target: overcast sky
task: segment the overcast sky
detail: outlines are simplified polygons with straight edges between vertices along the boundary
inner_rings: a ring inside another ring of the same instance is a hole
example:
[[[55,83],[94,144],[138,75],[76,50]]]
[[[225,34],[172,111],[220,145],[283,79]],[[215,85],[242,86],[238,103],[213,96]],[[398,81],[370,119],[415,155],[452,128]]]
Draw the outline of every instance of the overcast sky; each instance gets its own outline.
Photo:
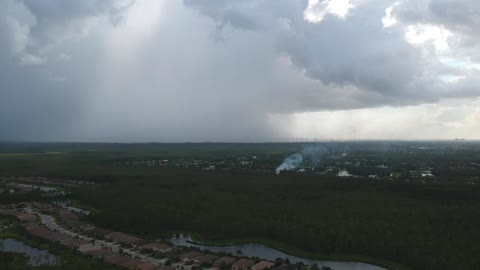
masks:
[[[183,142],[224,141],[244,142],[293,140],[297,138],[338,139],[480,139],[480,1],[474,0],[162,0],[1,0],[0,5],[0,140],[47,141]]]

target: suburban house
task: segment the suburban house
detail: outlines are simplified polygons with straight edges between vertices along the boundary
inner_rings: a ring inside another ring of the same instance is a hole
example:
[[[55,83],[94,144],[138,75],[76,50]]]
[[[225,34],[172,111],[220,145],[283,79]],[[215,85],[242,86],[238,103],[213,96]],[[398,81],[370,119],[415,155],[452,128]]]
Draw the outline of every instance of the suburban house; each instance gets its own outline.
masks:
[[[79,246],[78,249],[81,253],[85,253],[90,251],[97,250],[101,249],[101,247],[88,243],[89,244],[84,244]]]
[[[137,266],[143,264],[143,262],[142,261],[137,259],[129,258],[129,260],[117,263],[115,264],[121,267],[127,268],[130,269],[135,269],[136,267]]]
[[[68,247],[76,249],[83,245],[89,244],[89,242],[84,240],[78,239],[66,239],[64,240],[63,240],[59,243],[61,244]]]
[[[101,248],[101,249],[89,251],[84,253],[86,254],[96,258],[104,258],[113,256],[117,254],[118,253],[114,253],[114,252],[104,248]]]
[[[154,252],[167,253],[172,251],[173,250],[172,247],[166,244],[160,243],[150,243],[139,247],[142,249],[140,250],[145,250]]]
[[[255,263],[255,261],[250,259],[240,259],[232,265],[232,270],[246,270],[253,266]]]
[[[195,264],[196,263],[203,264],[211,264],[220,257],[210,254],[206,254],[204,255],[203,255],[194,259]]]
[[[201,256],[205,254],[202,253],[197,251],[191,251],[180,255],[179,258],[183,261],[185,262],[192,261],[196,258]]]
[[[20,212],[14,216],[19,220],[23,222],[32,222],[37,220],[37,216],[33,214],[28,213],[24,213]]]
[[[32,235],[54,242],[60,242],[67,239],[71,239],[71,237],[66,235],[60,234],[61,233],[51,231],[43,227],[34,227],[28,230]]]
[[[79,221],[69,224],[74,229],[78,231],[86,231],[91,230],[95,228],[95,226],[91,224]]]
[[[113,232],[108,234],[107,235],[106,233],[105,238],[125,245],[130,245],[136,247],[138,247],[144,245],[148,243],[146,240],[120,232]]]
[[[265,261],[261,261],[251,267],[252,270],[258,270],[269,269],[273,267],[274,265],[274,263],[273,262]]]
[[[58,211],[58,216],[61,221],[65,223],[70,223],[75,222],[79,220],[79,217],[70,211],[65,209],[63,209]]]
[[[150,262],[145,262],[141,264],[140,264],[135,267],[135,270],[158,270],[155,268],[159,267],[157,265]]]
[[[233,265],[231,264],[235,263],[236,259],[231,257],[222,257],[214,261],[213,265],[219,267],[223,265],[228,266],[226,267]]]
[[[22,223],[21,226],[23,227],[27,230],[38,227],[40,227],[39,223],[35,222],[25,222],[27,223]]]
[[[131,243],[131,246],[135,248],[140,248],[140,247],[150,243],[150,242],[144,239],[141,239],[137,240]]]
[[[297,266],[290,264],[283,264],[279,266],[275,268],[273,269],[275,270],[297,270]]]
[[[110,263],[118,265],[118,263],[119,263],[130,260],[130,257],[125,256],[121,255],[117,255],[113,256],[105,258],[105,261]]]
[[[22,222],[32,222],[37,220],[37,216],[32,214],[19,211],[15,210],[2,210],[0,213],[1,214],[12,216],[13,216]]]
[[[171,266],[161,266],[154,269],[155,270],[175,270],[175,267]]]

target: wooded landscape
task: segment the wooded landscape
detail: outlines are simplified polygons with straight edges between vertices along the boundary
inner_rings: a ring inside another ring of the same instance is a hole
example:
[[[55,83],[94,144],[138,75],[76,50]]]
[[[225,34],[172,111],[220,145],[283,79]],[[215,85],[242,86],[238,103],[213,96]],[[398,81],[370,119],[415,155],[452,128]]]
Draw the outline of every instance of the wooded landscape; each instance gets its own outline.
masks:
[[[477,144],[468,151],[460,150],[449,156],[443,152],[413,155],[401,151],[381,152],[377,157],[388,165],[396,163],[400,169],[409,166],[406,162],[429,162],[451,173],[448,177],[436,177],[428,182],[421,180],[415,182],[405,178],[373,179],[362,177],[338,177],[331,175],[288,173],[276,175],[273,170],[285,156],[302,146],[293,144],[227,145],[194,145],[190,147],[183,145],[138,145],[60,145],[34,145],[29,149],[16,147],[14,155],[0,155],[2,172],[6,176],[35,175],[91,181],[96,185],[67,189],[72,193],[67,196],[78,206],[93,210],[89,221],[101,227],[127,232],[150,239],[162,238],[177,232],[191,233],[198,240],[214,243],[257,241],[298,255],[321,259],[363,261],[390,266],[397,264],[413,269],[477,269],[480,264],[480,231],[480,189],[478,185],[463,181],[456,181],[455,171],[464,170],[462,166],[448,167],[455,162],[472,163],[478,157]],[[257,156],[257,162],[262,166],[272,166],[270,171],[240,168],[207,170],[191,168],[123,165],[133,160],[188,158],[216,160],[233,156]],[[40,196],[31,193],[20,200],[41,200]],[[5,193],[1,199],[6,203],[15,201]],[[45,153],[46,150],[59,153]]]
[[[352,179],[346,180],[306,177],[281,177],[264,175],[244,174],[240,175],[195,173],[169,171],[155,177],[142,177],[120,180],[100,188],[81,190],[74,193],[74,198],[83,204],[98,210],[92,221],[118,230],[155,235],[164,232],[184,231],[197,233],[208,242],[249,239],[272,240],[306,252],[331,255],[340,254],[367,256],[399,262],[415,269],[474,269],[480,263],[478,255],[480,251],[478,241],[480,234],[477,229],[480,224],[480,190],[475,187],[456,185],[435,186],[410,184],[382,183]]]

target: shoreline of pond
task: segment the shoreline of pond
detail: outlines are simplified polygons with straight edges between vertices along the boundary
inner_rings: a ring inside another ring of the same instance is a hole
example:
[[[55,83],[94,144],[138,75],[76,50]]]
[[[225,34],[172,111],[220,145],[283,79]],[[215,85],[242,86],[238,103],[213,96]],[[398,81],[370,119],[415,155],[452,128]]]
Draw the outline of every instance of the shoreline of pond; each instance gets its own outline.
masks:
[[[321,254],[315,254],[292,248],[282,243],[260,239],[247,239],[217,242],[206,241],[197,234],[194,233],[187,236],[180,234],[180,237],[170,237],[169,241],[178,246],[194,247],[215,252],[223,252],[232,254],[238,256],[237,250],[241,250],[241,255],[245,256],[256,257],[273,261],[277,258],[288,258],[292,263],[301,262],[309,265],[314,264],[332,267],[337,270],[412,270],[409,268],[391,261],[362,256],[351,255]],[[253,249],[257,252],[262,253],[262,250],[266,252],[267,256],[260,256],[257,254],[247,254],[241,249]]]

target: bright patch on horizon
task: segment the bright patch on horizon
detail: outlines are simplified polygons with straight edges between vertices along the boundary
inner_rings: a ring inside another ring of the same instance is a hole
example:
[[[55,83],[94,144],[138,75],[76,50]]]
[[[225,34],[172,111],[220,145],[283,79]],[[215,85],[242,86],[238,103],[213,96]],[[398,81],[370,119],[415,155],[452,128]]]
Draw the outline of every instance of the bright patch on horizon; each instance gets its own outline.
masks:
[[[340,18],[345,18],[349,13],[349,11],[355,7],[350,0],[322,0],[324,1],[316,0],[309,0],[308,5],[304,12],[304,19],[309,22],[314,23],[318,23],[322,21],[327,15],[332,15],[336,16]]]
[[[477,139],[476,135],[480,129],[480,112],[479,108],[480,98],[469,101],[468,99],[444,101],[436,104],[423,104],[401,108],[389,106],[351,110],[295,113],[275,119],[278,123],[288,122],[291,127],[291,138],[306,138],[310,140],[328,140],[333,138],[339,140],[355,139],[360,140],[375,138],[393,140],[405,138],[414,139],[427,139],[431,138],[444,139],[451,139],[459,137],[470,139]],[[412,134],[412,130],[422,130],[421,133]]]

